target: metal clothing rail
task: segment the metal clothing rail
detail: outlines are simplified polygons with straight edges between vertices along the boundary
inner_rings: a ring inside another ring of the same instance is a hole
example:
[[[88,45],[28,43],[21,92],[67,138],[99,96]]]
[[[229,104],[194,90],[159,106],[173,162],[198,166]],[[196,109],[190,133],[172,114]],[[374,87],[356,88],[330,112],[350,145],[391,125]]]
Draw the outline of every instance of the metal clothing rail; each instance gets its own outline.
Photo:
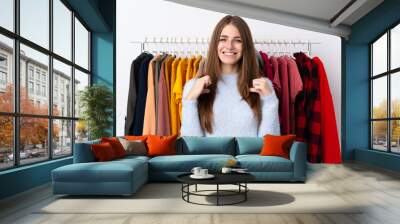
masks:
[[[186,53],[199,52],[199,45],[203,48],[201,52],[206,53],[210,39],[208,38],[201,38],[179,37],[145,37],[145,41],[131,41],[130,43],[136,44],[140,44],[141,52],[150,51],[154,53],[161,52],[170,52],[181,53],[185,52],[184,48],[186,48]],[[261,50],[265,50],[268,54],[278,54],[278,55],[300,51],[307,52],[310,56],[312,52],[312,45],[321,43],[316,42],[296,40],[271,40],[255,39],[253,42],[256,48]],[[262,46],[269,46],[268,50],[263,49]],[[170,47],[174,45],[174,50],[167,50],[172,48]],[[290,51],[290,49],[295,49],[294,51]],[[193,46],[195,48],[193,51]]]

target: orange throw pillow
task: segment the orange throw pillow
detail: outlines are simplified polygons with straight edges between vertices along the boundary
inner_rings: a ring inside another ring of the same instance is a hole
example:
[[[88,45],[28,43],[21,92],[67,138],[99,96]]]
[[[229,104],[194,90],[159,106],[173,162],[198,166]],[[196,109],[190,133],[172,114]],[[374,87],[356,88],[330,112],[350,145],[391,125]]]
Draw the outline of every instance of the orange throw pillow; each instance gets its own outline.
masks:
[[[107,142],[103,142],[103,143],[96,144],[92,144],[91,147],[91,149],[96,159],[96,160],[101,162],[103,161],[107,161],[112,160],[117,158],[117,157],[113,148],[111,144]]]
[[[260,155],[265,156],[278,156],[283,157],[289,159],[290,157],[290,149],[295,139],[296,135],[286,135],[280,136],[268,135],[268,134],[264,136],[263,147],[260,153]]]
[[[110,144],[114,150],[117,157],[118,158],[125,157],[126,155],[126,151],[121,143],[118,138],[114,137],[103,137],[101,140],[101,142],[106,142],[110,143]]]
[[[141,136],[124,136],[125,139],[131,141],[140,140],[145,142],[148,137],[148,135],[145,135]]]
[[[146,142],[147,142],[148,150],[148,156],[155,157],[153,156],[170,155],[175,155],[176,153],[175,143],[178,136],[179,135],[175,135],[171,136],[148,136]]]

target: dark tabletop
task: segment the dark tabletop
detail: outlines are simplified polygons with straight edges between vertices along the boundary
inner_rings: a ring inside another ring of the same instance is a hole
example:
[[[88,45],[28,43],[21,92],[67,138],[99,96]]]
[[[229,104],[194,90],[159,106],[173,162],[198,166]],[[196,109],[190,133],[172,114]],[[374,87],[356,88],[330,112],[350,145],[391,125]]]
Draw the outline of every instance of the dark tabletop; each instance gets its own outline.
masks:
[[[188,173],[186,174],[178,175],[177,180],[183,183],[190,184],[229,184],[242,183],[246,183],[251,182],[255,180],[255,178],[253,175],[246,173],[229,173],[225,174],[219,173],[211,173],[216,177],[209,179],[194,179],[189,176],[193,173]]]

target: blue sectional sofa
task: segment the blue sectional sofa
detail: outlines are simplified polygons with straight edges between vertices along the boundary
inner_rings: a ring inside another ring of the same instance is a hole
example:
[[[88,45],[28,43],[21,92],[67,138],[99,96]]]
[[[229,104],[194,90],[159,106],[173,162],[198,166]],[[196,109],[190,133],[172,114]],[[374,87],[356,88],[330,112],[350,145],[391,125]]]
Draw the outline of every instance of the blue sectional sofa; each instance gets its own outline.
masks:
[[[194,167],[199,166],[208,169],[212,172],[218,172],[229,160],[233,159],[237,161],[241,168],[245,168],[256,177],[256,181],[265,182],[285,181],[290,182],[304,182],[306,178],[306,144],[295,141],[290,150],[290,159],[272,156],[262,156],[258,155],[263,145],[263,138],[251,137],[189,137],[185,136],[178,139],[176,143],[177,155],[152,157],[142,156],[128,156],[121,159],[105,162],[96,162],[89,145],[100,142],[94,141],[75,144],[74,163],[52,170],[52,185],[54,194],[83,195],[130,195],[134,193],[148,181],[158,182],[163,181],[175,181],[178,175],[189,172]]]

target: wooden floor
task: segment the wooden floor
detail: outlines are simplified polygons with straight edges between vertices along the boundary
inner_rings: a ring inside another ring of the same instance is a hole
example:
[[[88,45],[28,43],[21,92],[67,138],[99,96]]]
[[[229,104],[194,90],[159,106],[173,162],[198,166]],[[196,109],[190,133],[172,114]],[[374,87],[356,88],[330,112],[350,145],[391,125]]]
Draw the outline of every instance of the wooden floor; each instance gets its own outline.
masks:
[[[309,166],[308,178],[308,183],[316,183],[335,193],[346,201],[353,201],[362,202],[368,204],[363,209],[361,213],[351,214],[240,214],[127,214],[37,214],[32,212],[37,208],[46,204],[54,200],[49,185],[39,187],[31,191],[13,197],[0,202],[0,223],[27,223],[31,224],[70,223],[83,223],[87,224],[91,223],[124,224],[134,223],[141,224],[153,224],[160,223],[165,224],[169,223],[173,224],[186,223],[212,224],[227,223],[231,224],[244,223],[248,224],[259,223],[302,223],[306,224],[321,223],[359,223],[400,224],[400,174],[391,172],[357,163],[347,163],[343,165],[313,165]]]

